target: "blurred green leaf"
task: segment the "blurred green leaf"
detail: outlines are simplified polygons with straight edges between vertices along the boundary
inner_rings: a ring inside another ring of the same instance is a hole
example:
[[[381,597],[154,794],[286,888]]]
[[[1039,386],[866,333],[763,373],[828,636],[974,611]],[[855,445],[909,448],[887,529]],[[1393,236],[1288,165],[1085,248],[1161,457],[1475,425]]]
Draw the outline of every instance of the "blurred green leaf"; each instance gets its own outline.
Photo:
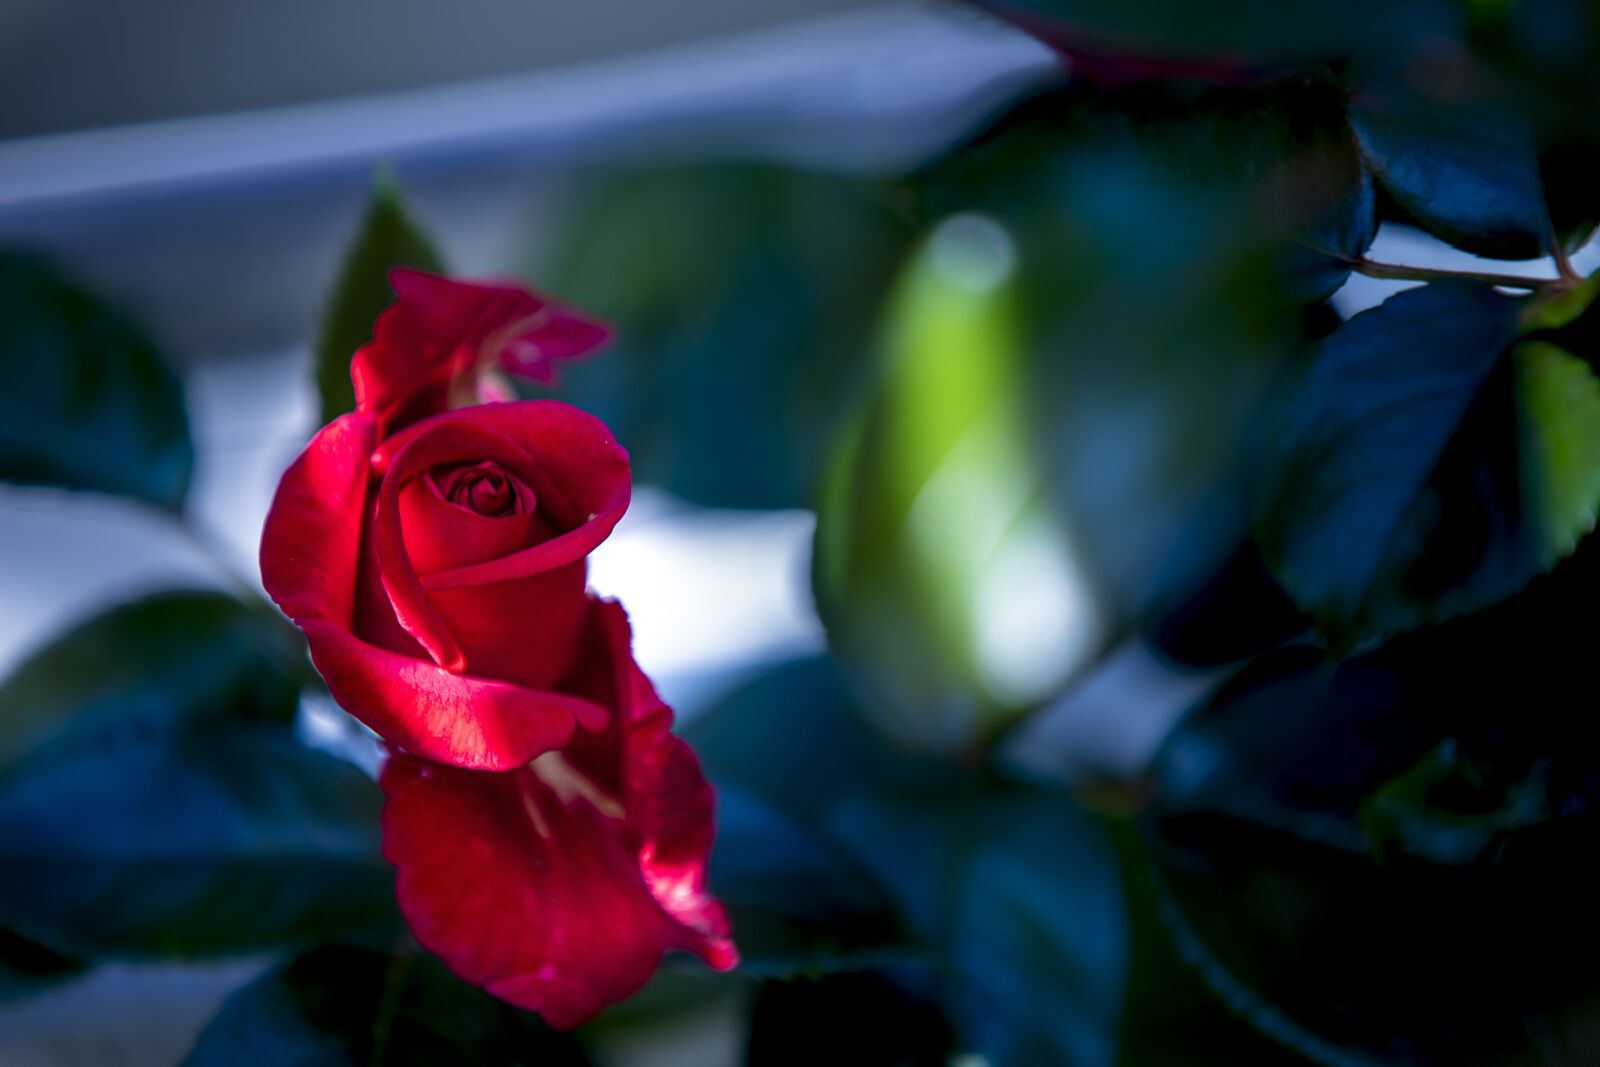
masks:
[[[535,1019],[454,978],[432,956],[396,957],[361,949],[339,947],[316,950],[274,969],[233,995],[201,1034],[184,1067],[217,1067],[244,1063],[290,1067],[420,1067],[447,1064],[469,1067],[586,1067],[590,1060],[572,1037],[550,1031]]]
[[[1018,386],[1026,400],[1022,434],[1042,465],[1055,504],[1117,623],[1142,609],[1177,555],[1197,574],[1219,565],[1244,536],[1247,449],[1264,394],[1303,344],[1304,316],[1292,296],[1338,280],[1326,261],[1288,243],[1291,231],[1308,243],[1318,231],[1312,220],[1346,218],[1354,248],[1362,244],[1361,210],[1348,207],[1360,187],[1333,183],[1325,200],[1316,181],[1292,181],[1300,160],[1314,176],[1321,152],[1300,150],[1320,143],[1326,100],[1321,86],[1291,93],[1306,100],[1306,130],[1281,125],[1297,109],[1260,93],[1148,91],[1084,100],[1067,91],[1034,98],[980,138],[919,174],[914,185],[927,212],[975,211],[1000,221],[1018,245],[1015,322],[1027,359]],[[1204,531],[1194,521],[1202,510],[1212,516]]]
[[[165,724],[135,720],[69,736],[0,773],[0,922],[56,950],[84,958],[233,953],[372,931],[393,921],[392,873],[378,852],[380,795],[375,784],[353,765],[300,744],[282,724],[244,720]]]
[[[1154,915],[1144,855],[1125,828],[1081,808],[1063,793],[991,784],[979,790],[954,793],[935,803],[865,802],[839,812],[838,831],[899,901],[909,923],[941,953],[944,969],[942,1000],[960,1038],[995,1067],[1056,1063],[1085,1067],[1141,1067],[1146,1064],[1288,1064],[1301,1062],[1259,1039],[1206,993],[1178,960]]]
[[[798,824],[740,788],[723,785],[718,787],[717,834],[710,872],[711,891],[726,905],[737,932],[743,974],[784,976],[859,969],[912,955],[893,913],[872,882],[839,851],[829,848]]]
[[[114,608],[69,631],[29,657],[0,690],[0,922],[53,950],[82,958],[238,952],[336,934],[370,931],[393,922],[392,875],[378,853],[379,791],[355,766],[300,744],[292,734],[299,689],[307,675],[302,644],[277,616],[213,592],[167,592]]]
[[[908,796],[936,795],[970,776],[971,770],[899,749],[867,726],[840,670],[828,657],[814,657],[777,665],[734,688],[684,725],[682,734],[696,752],[709,777],[722,788],[734,787],[815,835],[823,834],[832,810],[860,796],[881,793]]]
[[[713,890],[730,907],[746,972],[764,975],[818,973],[883,966],[918,953],[875,883],[826,833],[830,813],[855,798],[880,792],[914,795],[937,794],[962,775],[958,769],[899,752],[866,726],[833,663],[819,658],[780,665],[742,684],[686,724],[684,733],[718,790],[718,832],[709,873]]]
[[[195,456],[179,376],[129,322],[43,262],[28,255],[0,251],[0,480],[105,492],[142,499],[173,511],[182,509]]]
[[[1119,866],[1106,828],[1061,796],[1051,798],[1019,792],[954,798],[934,819],[927,807],[874,806],[843,813],[841,831],[857,845],[857,853],[898,897],[921,936],[944,949],[947,971],[946,1001],[957,1031],[996,1067],[1046,1063],[1113,1064],[1118,1016],[1127,976],[1127,917]]]
[[[1102,640],[1094,595],[1049,504],[1026,422],[1020,334],[1012,288],[1017,253],[1011,236],[991,219],[965,214],[944,222],[909,263],[887,312],[883,380],[869,407],[841,440],[819,507],[814,574],[818,605],[834,647],[872,691],[863,708],[894,737],[914,747],[953,752],[980,743],[1063,683],[1074,666]],[[1014,625],[1016,601],[1029,601],[1028,626]]]
[[[8,930],[0,929],[0,1007],[10,1000],[40,991],[82,973],[83,964],[21,937]]]
[[[1099,64],[1122,58],[1111,70],[1127,76],[1248,75],[1261,67],[1341,59],[1354,55],[1391,54],[1428,38],[1459,33],[1466,21],[1453,5],[1441,0],[1358,0],[1345,4],[1314,2],[1285,5],[1259,0],[976,0],[977,4],[1011,20],[1071,54],[1081,53]]]
[[[1353,319],[1325,341],[1316,360],[1296,387],[1268,450],[1271,457],[1257,522],[1257,538],[1283,584],[1338,646],[1408,629],[1504,599],[1572,550],[1577,538],[1592,526],[1596,500],[1595,384],[1584,365],[1547,346],[1523,345],[1508,359],[1520,305],[1482,285],[1439,283],[1403,292]]]
[[[301,681],[308,676],[303,643],[281,618],[263,608],[248,606],[223,594],[204,591],[170,591],[120,605],[80,623],[32,653],[0,687],[0,769],[66,734],[145,723],[158,730],[183,722],[255,717],[289,723],[294,719]]]
[[[647,170],[597,178],[586,183],[547,265],[539,268],[541,285],[618,326],[618,339],[603,357],[564,369],[560,396],[602,416],[630,450],[636,476],[706,506],[790,507],[811,505],[819,464],[869,358],[878,305],[911,233],[879,189],[860,180],[764,165],[726,164]]]
[[[1547,254],[1553,230],[1546,205],[1534,132],[1525,120],[1500,101],[1442,99],[1410,86],[1376,80],[1355,84],[1350,97],[1350,117],[1366,160],[1387,191],[1418,224],[1452,244],[1475,253],[1502,259],[1528,259]]]
[[[409,214],[396,179],[386,168],[376,172],[370,197],[356,236],[349,248],[325,310],[314,349],[314,375],[321,403],[321,420],[324,424],[354,409],[355,400],[349,365],[356,350],[372,339],[375,320],[396,298],[387,276],[394,267],[410,267],[437,273],[444,270],[442,259],[429,238]]]

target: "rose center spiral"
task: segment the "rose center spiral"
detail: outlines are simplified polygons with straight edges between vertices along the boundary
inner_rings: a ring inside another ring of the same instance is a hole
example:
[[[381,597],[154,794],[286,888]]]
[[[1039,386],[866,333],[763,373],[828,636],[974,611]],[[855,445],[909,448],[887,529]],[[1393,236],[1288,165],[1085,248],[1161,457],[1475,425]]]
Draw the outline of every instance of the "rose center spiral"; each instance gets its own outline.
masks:
[[[519,487],[505,471],[491,461],[468,467],[458,468],[444,478],[443,495],[450,503],[485,517],[497,518],[515,515],[531,508],[532,500],[524,500]]]

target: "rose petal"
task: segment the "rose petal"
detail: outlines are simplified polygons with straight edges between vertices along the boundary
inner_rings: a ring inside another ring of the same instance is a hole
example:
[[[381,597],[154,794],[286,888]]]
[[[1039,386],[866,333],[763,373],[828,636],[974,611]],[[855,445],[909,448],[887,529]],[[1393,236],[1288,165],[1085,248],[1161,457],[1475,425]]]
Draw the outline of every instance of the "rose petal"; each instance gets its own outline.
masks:
[[[480,347],[493,334],[540,312],[546,302],[521,287],[464,282],[415,270],[397,269],[390,272],[390,282],[399,297],[376,321],[373,341],[353,354],[351,373],[357,399],[357,410],[374,416],[386,430],[447,409],[451,379],[474,371],[481,358]]]
[[[568,308],[553,308],[549,320],[537,332],[512,339],[499,354],[500,366],[505,372],[549,384],[558,379],[557,361],[581,358],[592,354],[609,342],[614,332],[609,325]]]
[[[538,541],[548,540],[553,532],[534,510],[498,516],[485,516],[446,500],[432,480],[425,476],[412,480],[399,490],[399,513],[408,555],[415,570],[421,575],[473,563],[485,562],[517,552]]]
[[[488,404],[441,416],[409,427],[378,446],[374,460],[380,470],[388,468],[418,438],[436,428],[469,418],[474,426],[517,443],[533,466],[516,469],[533,490],[542,512],[567,531],[540,544],[502,558],[429,573],[422,582],[426,589],[433,590],[534,576],[586,556],[608,536],[628,507],[631,485],[628,456],[601,421],[583,411],[558,401],[539,400],[502,404]]]
[[[410,554],[408,532],[403,525],[399,500],[402,488],[437,466],[453,462],[492,460],[510,468],[513,474],[536,477],[530,457],[512,440],[470,418],[427,419],[396,453],[378,465],[386,467],[381,482],[371,535],[383,584],[400,624],[439,665],[458,672],[466,669],[466,653],[435,604],[429,599]],[[514,619],[501,619],[501,628],[514,624]]]
[[[399,299],[377,319],[373,341],[357,351],[352,360],[352,376],[359,410],[377,417],[383,430],[390,430],[449,409],[455,380],[473,378],[497,364],[507,371],[549,382],[554,376],[552,361],[586,355],[610,337],[610,328],[556,305],[516,282],[466,282],[401,267],[390,272],[390,282]]]
[[[378,435],[375,420],[359,412],[339,417],[316,434],[282,478],[264,526],[260,557],[263,586],[284,612],[294,621],[321,620],[347,627],[351,621],[369,478],[368,459]]]
[[[502,771],[525,765],[529,760],[569,742],[578,724],[589,730],[604,729],[609,716],[605,709],[582,697],[451,672],[435,664],[373,646],[334,624],[309,619],[300,623],[307,636],[313,660],[335,700],[390,743],[427,759],[485,771]]]
[[[584,631],[588,610],[586,564],[581,560],[526,578],[428,591],[428,597],[464,651],[474,673],[537,688],[554,686],[570,672]]]
[[[705,870],[712,830],[710,789],[685,745],[666,732],[672,718],[631,660],[625,614],[613,602],[596,603],[587,656],[574,686],[592,696],[609,689],[612,720],[600,735],[578,734],[573,746],[506,775],[471,773],[398,756],[384,768],[384,855],[397,867],[399,906],[420,942],[465,979],[564,1028],[575,1025],[643,986],[667,949],[689,950],[721,970],[738,963],[721,906],[705,894]],[[622,791],[610,791],[608,781],[627,781]],[[583,762],[583,754],[602,757],[597,765]]]

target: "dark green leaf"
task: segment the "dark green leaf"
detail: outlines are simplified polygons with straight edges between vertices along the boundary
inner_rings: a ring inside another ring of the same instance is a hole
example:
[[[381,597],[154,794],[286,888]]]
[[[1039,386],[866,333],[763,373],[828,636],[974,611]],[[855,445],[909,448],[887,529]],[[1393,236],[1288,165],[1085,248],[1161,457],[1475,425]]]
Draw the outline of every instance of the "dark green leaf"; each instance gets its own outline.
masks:
[[[1549,252],[1552,228],[1545,202],[1534,133],[1524,120],[1499,101],[1438,98],[1410,86],[1369,82],[1357,85],[1351,93],[1350,116],[1364,155],[1383,186],[1412,219],[1434,234],[1465,250],[1501,259],[1529,259]]]
[[[592,180],[573,209],[550,266],[539,269],[540,285],[616,324],[619,338],[603,357],[563,369],[561,396],[602,416],[632,452],[636,476],[704,505],[787,508],[811,504],[821,458],[870,353],[877,306],[911,234],[890,209],[882,191],[861,181],[776,167],[732,164],[645,171]]]
[[[1516,327],[1519,304],[1482,285],[1441,283],[1406,291],[1355,317],[1328,338],[1293,393],[1268,450],[1269,462],[1256,529],[1264,553],[1286,588],[1338,645],[1399,631],[1495,602],[1515,592],[1571,548],[1576,532],[1569,516],[1558,526],[1547,526],[1539,496],[1524,499],[1530,485],[1543,495],[1545,476],[1559,468],[1576,478],[1578,461],[1563,460],[1551,468],[1541,457],[1545,427],[1566,443],[1567,435],[1553,427],[1566,416],[1534,415],[1527,429],[1518,426],[1517,395],[1541,408],[1546,393],[1559,409],[1566,394],[1581,407],[1585,393],[1560,379],[1563,369],[1504,357]],[[1553,500],[1570,509],[1569,475],[1552,482]]]
[[[0,768],[66,734],[146,722],[155,730],[188,721],[246,716],[289,722],[294,718],[301,680],[307,675],[303,644],[278,616],[212,591],[165,592],[117,607],[81,623],[32,654],[0,687]]]
[[[1301,314],[1286,286],[1304,293],[1336,282],[1341,272],[1302,249],[1285,263],[1286,242],[1317,243],[1329,239],[1316,223],[1350,222],[1348,250],[1363,247],[1359,184],[1317,181],[1317,160],[1338,157],[1331,144],[1324,149],[1326,99],[1318,82],[1280,97],[1270,92],[1149,93],[1101,104],[1060,93],[1034,99],[985,136],[917,176],[924,209],[934,217],[957,211],[979,212],[1001,221],[1018,247],[1016,326],[1026,353],[1024,439],[1041,454],[1058,507],[1086,566],[1118,615],[1129,616],[1152,595],[1152,579],[1181,551],[1199,573],[1221,562],[1243,537],[1242,466],[1259,401],[1301,343]],[[1196,537],[1194,517],[1203,508],[1226,518]]]
[[[194,455],[180,378],[134,326],[45,264],[29,256],[0,251],[0,480],[105,492],[139,498],[174,511],[181,509],[191,477]]]
[[[718,833],[711,861],[712,888],[731,907],[745,970],[760,974],[810,973],[882,965],[907,954],[905,933],[878,888],[825,833],[830,812],[862,795],[884,791],[921,795],[946,789],[957,770],[897,752],[862,722],[837,670],[824,658],[785,664],[741,685],[687,725],[684,731],[719,790]]]
[[[1015,245],[1005,230],[991,220],[967,214],[941,224],[909,263],[886,310],[883,376],[869,407],[838,443],[819,508],[813,575],[818,604],[832,644],[873,694],[863,707],[894,739],[935,752],[974,748],[1064,684],[1076,662],[1099,645],[1103,629],[1085,573],[1048,499],[1043,463],[1030,446],[1024,364],[1015,293]],[[1040,605],[1026,631],[1001,630],[993,606],[1025,593]]]
[[[710,872],[711,891],[726,905],[738,934],[742,971],[751,974],[788,976],[860,968],[907,954],[905,939],[887,903],[875,886],[838,851],[829,848],[790,819],[735,786],[718,788],[717,834]]]
[[[4,929],[0,929],[0,1008],[9,1000],[34,993],[82,973],[83,964],[78,961],[68,958]]]
[[[1280,65],[1397,52],[1423,39],[1459,32],[1463,20],[1452,5],[1436,0],[1358,0],[1345,4],[1313,3],[1278,4],[1265,0],[978,0],[978,4],[1014,21],[1077,58],[1081,55],[1091,70],[1105,68],[1122,76],[1246,76],[1263,65]]]
[[[1126,915],[1119,868],[1109,836],[1099,821],[1075,808],[1066,797],[1016,790],[989,796],[963,795],[938,806],[861,805],[841,813],[839,831],[897,899],[917,935],[943,949],[947,971],[946,1004],[958,1032],[998,1067],[1042,1063],[1107,1064],[1114,1061],[1116,1027],[1126,978]]]
[[[544,1029],[535,1017],[521,1013],[453,977],[431,956],[394,957],[358,948],[320,949],[274,969],[233,995],[201,1034],[184,1067],[222,1067],[245,1063],[265,1067],[433,1067],[444,1064],[474,1067],[584,1067],[590,1061],[573,1038]]]
[[[867,726],[835,663],[824,656],[779,665],[738,686],[684,726],[683,735],[697,752],[709,777],[723,787],[733,786],[814,833],[824,827],[832,810],[862,795],[883,792],[904,795],[938,794],[965,776],[959,767],[900,751]]]
[[[1146,634],[1161,652],[1179,662],[1199,666],[1215,666],[1264,652],[1306,631],[1310,620],[1297,608],[1270,573],[1255,542],[1246,540],[1215,570],[1197,581],[1192,576],[1176,575],[1163,584],[1146,621]]]
[[[840,812],[839,832],[898,900],[909,924],[940,951],[944,962],[943,1003],[958,1035],[994,1065],[1070,1064],[1074,1067],[1142,1067],[1149,1064],[1289,1064],[1299,1061],[1269,1046],[1233,1020],[1190,976],[1172,951],[1153,914],[1144,856],[1125,829],[1085,811],[1063,794],[994,785],[911,806],[890,801],[860,804]]]
[[[374,179],[371,196],[357,234],[349,249],[324,314],[314,351],[314,374],[321,402],[321,419],[325,423],[354,409],[355,401],[349,363],[355,351],[371,339],[375,320],[396,298],[387,278],[390,270],[401,266],[442,273],[442,259],[425,233],[409,215],[396,180],[387,170],[380,169]]]
[[[1462,864],[1492,859],[1510,833],[1551,819],[1549,765],[1543,763],[1528,769],[1528,774],[1509,780],[1495,765],[1473,759],[1456,738],[1447,738],[1408,771],[1392,778],[1367,798],[1361,816],[1376,856],[1387,861],[1399,856],[1418,856],[1445,864]]]
[[[380,796],[376,785],[350,764],[301,745],[283,724],[250,719],[197,721],[182,725],[135,718],[66,736],[0,773],[0,922],[57,950],[81,957],[232,953],[365,931],[391,920],[392,874],[378,850]]]
[[[1308,651],[1277,653],[1236,677],[1168,740],[1156,764],[1153,815],[1162,920],[1211,989],[1258,1028],[1320,1062],[1341,1067],[1398,1064],[1534,1065],[1589,1062],[1595,1049],[1581,1022],[1598,989],[1590,962],[1600,942],[1591,914],[1597,878],[1570,865],[1571,850],[1592,848],[1597,824],[1585,814],[1593,783],[1580,773],[1575,790],[1557,795],[1559,776],[1530,761],[1501,729],[1480,730],[1458,711],[1497,667],[1473,662],[1440,630],[1332,666]],[[1439,744],[1452,725],[1465,725],[1475,740]],[[1541,818],[1543,796],[1551,812],[1570,811],[1567,818]]]

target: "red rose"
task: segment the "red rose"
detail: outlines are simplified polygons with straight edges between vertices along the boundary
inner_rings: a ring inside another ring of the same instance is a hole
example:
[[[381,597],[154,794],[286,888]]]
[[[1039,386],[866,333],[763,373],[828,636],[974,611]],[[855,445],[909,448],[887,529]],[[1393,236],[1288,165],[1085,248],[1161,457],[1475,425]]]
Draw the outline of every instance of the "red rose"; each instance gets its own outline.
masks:
[[[431,415],[431,402],[459,385],[435,372],[443,365],[475,377],[478,364],[461,356],[479,337],[504,337],[523,321],[532,296],[396,271],[401,300],[379,320],[378,339],[359,352],[355,364],[392,370],[393,377],[368,377],[358,410],[321,429],[284,476],[263,530],[261,569],[266,591],[306,633],[314,660],[336,701],[391,743],[429,759],[479,769],[506,770],[567,742],[578,722],[594,730],[604,724],[604,710],[564,690],[589,613],[585,557],[608,535],[627,507],[630,485],[626,454],[599,420],[554,400],[488,404]],[[398,411],[428,415],[384,440],[384,426],[400,425]]]
[[[603,340],[604,330],[518,289],[460,283],[414,272],[394,273],[397,301],[352,363],[359,407],[321,430],[284,476],[262,534],[261,567],[266,590],[307,635],[313,658],[338,703],[373,728],[395,749],[383,772],[385,854],[397,868],[399,906],[421,942],[465,978],[564,1027],[641,987],[669,948],[692,950],[720,969],[737,963],[721,906],[706,894],[705,873],[712,832],[712,794],[691,751],[670,733],[672,715],[632,659],[626,618],[619,605],[593,599],[586,590],[586,556],[608,535],[629,503],[628,457],[600,421],[553,400],[448,407],[480,397],[489,366],[547,376],[549,360]]]
[[[578,734],[572,745],[510,773],[472,772],[397,755],[383,769],[385,855],[398,870],[397,895],[402,912],[420,942],[465,979],[518,1006],[538,1012],[553,1026],[570,1028],[643,986],[668,948],[692,951],[718,970],[733,967],[738,959],[721,906],[705,892],[705,866],[711,839],[712,794],[689,747],[670,734],[672,716],[629,654],[629,628],[621,606],[605,601],[592,614],[584,661],[573,682],[581,692],[613,712],[606,731]]]

